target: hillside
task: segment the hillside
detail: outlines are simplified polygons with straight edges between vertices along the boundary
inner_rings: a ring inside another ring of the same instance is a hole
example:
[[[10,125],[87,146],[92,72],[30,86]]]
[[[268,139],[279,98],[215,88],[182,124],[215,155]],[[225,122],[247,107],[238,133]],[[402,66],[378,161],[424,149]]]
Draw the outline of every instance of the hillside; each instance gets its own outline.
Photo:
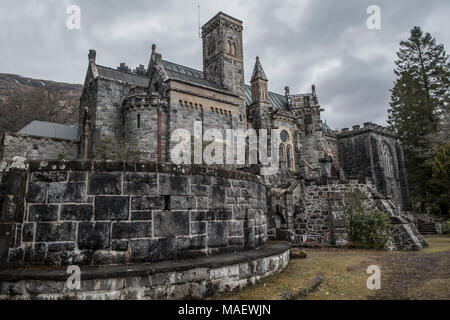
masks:
[[[0,73],[0,138],[4,132],[15,132],[21,129],[33,120],[56,122],[61,123],[74,124],[78,124],[78,111],[79,99],[84,85],[76,84],[71,84],[46,80],[36,79],[20,76],[20,75]]]

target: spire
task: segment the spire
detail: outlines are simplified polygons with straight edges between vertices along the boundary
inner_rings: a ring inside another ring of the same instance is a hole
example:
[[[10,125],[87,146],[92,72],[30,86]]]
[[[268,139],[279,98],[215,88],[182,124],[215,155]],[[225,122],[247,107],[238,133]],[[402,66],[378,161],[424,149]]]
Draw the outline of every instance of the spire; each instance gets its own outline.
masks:
[[[252,76],[251,81],[253,81],[257,79],[262,79],[260,80],[268,81],[263,69],[260,62],[259,57],[256,57],[256,61]]]

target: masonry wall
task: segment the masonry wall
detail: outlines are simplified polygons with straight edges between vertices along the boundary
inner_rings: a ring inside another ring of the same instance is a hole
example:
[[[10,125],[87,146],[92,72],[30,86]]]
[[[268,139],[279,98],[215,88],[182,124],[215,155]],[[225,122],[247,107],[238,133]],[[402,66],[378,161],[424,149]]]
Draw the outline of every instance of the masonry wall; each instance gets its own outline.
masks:
[[[39,155],[39,159],[58,159],[60,154],[64,154],[65,159],[77,159],[78,147],[78,142],[69,140],[45,138],[38,137],[24,136],[16,134],[5,134],[3,147],[0,161],[8,161],[17,156],[26,158],[28,152],[32,150],[34,145],[38,145]]]
[[[266,226],[266,191],[259,177],[246,173],[214,169],[198,166],[181,167],[143,163],[93,162],[88,161],[44,162],[31,162],[29,171],[20,171],[15,179],[23,182],[8,181],[13,187],[21,190],[8,206],[4,206],[1,224],[9,229],[9,247],[6,264],[10,266],[25,265],[65,265],[70,264],[95,265],[146,262],[186,258],[254,248],[264,245],[267,237]],[[14,191],[7,188],[6,195]]]
[[[384,134],[385,129],[383,128],[378,131],[365,128],[356,129],[352,132],[344,133],[339,136],[338,141],[339,162],[343,169],[347,177],[360,179],[371,178],[375,184],[379,192],[392,198],[405,211],[410,210],[410,203],[402,149],[396,138],[391,135]],[[391,176],[386,174],[386,165],[381,156],[383,145],[387,146],[392,157],[392,167],[393,171]]]

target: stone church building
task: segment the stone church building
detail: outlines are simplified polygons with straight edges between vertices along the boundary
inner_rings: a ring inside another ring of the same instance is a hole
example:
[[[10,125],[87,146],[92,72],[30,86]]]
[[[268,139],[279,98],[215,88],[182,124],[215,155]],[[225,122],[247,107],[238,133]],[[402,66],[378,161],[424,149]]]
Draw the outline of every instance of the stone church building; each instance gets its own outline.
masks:
[[[96,51],[90,49],[84,88],[80,101],[79,128],[59,128],[67,135],[55,134],[40,135],[32,130],[5,135],[0,156],[5,160],[30,154],[33,145],[37,145],[37,159],[57,158],[58,153],[64,152],[67,159],[93,159],[102,140],[109,139],[137,145],[142,152],[142,159],[163,163],[170,162],[170,135],[176,129],[184,128],[191,131],[195,122],[202,122],[203,131],[213,128],[222,129],[279,129],[279,152],[281,169],[276,177],[265,178],[271,187],[268,193],[268,236],[275,238],[285,237],[293,241],[326,241],[338,244],[346,242],[345,224],[342,220],[344,194],[359,191],[368,207],[383,209],[397,222],[399,237],[392,242],[394,247],[421,247],[417,231],[399,214],[410,209],[407,180],[405,174],[402,149],[394,133],[387,128],[368,122],[361,126],[333,131],[320,119],[325,106],[321,106],[314,86],[307,93],[293,93],[286,86],[284,94],[269,91],[269,80],[257,56],[249,85],[244,82],[243,27],[242,21],[220,12],[202,27],[203,51],[203,70],[197,70],[164,60],[153,44],[148,66],[131,70],[124,64],[115,69],[97,64]]]

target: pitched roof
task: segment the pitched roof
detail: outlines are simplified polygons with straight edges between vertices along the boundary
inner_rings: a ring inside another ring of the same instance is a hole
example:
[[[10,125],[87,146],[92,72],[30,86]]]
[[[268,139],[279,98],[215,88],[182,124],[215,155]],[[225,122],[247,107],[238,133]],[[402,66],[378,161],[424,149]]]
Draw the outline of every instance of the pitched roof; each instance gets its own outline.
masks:
[[[203,78],[203,72],[198,70],[163,60],[163,65],[168,76],[172,79],[179,80],[211,88],[216,90],[220,90],[220,87],[216,84]],[[96,65],[100,76],[108,79],[120,81],[133,85],[141,87],[148,87],[149,83],[149,78],[145,76],[140,75],[110,68],[98,65]],[[285,96],[271,92],[269,92],[269,101],[276,109],[288,110],[288,104]],[[250,86],[246,85],[245,89],[246,105],[248,106],[252,104],[251,90]]]
[[[256,57],[256,60],[252,76],[251,81],[258,79],[265,80],[265,81],[269,80],[267,78],[260,62],[259,57]]]
[[[211,81],[204,79],[203,72],[189,67],[183,66],[178,64],[163,60],[162,62],[165,70],[169,78],[188,82],[200,85],[218,90],[221,88],[215,83]]]
[[[148,77],[120,70],[117,70],[110,68],[98,65],[96,65],[100,76],[108,79],[125,82],[132,85],[142,87],[147,87],[149,84],[149,79]]]
[[[33,121],[16,133],[20,134],[39,137],[53,138],[60,139],[78,141],[78,126],[48,122],[40,121]]]

